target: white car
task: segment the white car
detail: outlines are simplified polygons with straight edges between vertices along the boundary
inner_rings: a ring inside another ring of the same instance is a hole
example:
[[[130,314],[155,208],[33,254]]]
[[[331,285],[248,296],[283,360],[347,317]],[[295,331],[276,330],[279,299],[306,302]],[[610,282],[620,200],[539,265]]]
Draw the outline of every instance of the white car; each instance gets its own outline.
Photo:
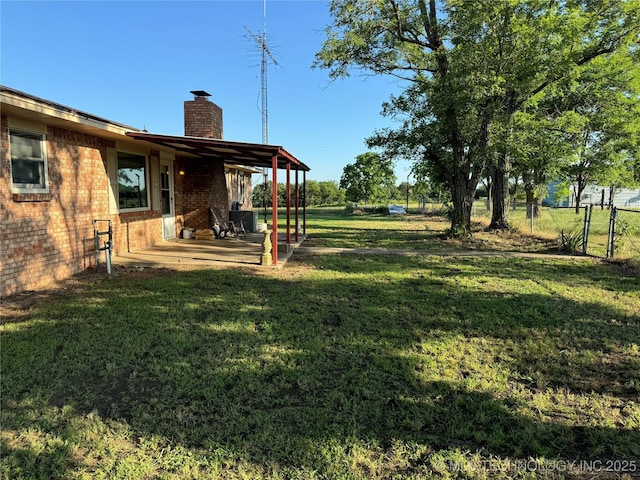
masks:
[[[400,215],[405,214],[407,213],[405,209],[405,208],[399,205],[392,205],[388,207],[388,211],[390,215]]]

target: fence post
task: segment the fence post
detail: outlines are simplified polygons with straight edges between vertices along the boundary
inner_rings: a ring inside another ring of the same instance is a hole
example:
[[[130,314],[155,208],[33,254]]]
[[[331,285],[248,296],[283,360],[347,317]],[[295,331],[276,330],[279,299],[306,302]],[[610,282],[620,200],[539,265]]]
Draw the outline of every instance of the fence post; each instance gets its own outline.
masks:
[[[606,258],[613,258],[614,254],[615,243],[614,241],[615,235],[616,219],[617,213],[617,209],[614,205],[611,210],[608,236]]]
[[[534,203],[529,203],[531,204],[527,204],[527,209],[530,213],[530,234],[534,235],[533,234],[534,230]]]
[[[590,226],[593,205],[585,205],[585,211],[583,231],[583,238],[582,253],[586,256],[588,249],[588,241]]]

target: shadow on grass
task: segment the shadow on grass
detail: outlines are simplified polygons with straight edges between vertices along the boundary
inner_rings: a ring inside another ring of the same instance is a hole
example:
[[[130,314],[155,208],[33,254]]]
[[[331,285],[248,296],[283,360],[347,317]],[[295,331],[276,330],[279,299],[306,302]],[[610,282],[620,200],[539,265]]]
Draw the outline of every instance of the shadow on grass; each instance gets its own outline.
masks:
[[[325,472],[336,458],[326,451],[337,445],[346,450],[355,439],[387,452],[397,442],[426,445],[429,452],[453,448],[503,457],[602,458],[640,458],[640,431],[609,426],[587,426],[579,421],[557,421],[525,413],[527,400],[500,388],[473,388],[463,381],[485,362],[508,370],[525,389],[561,388],[573,393],[625,397],[639,394],[638,361],[620,356],[620,366],[606,371],[598,355],[624,347],[640,337],[640,317],[592,300],[576,301],[547,292],[500,291],[462,282],[480,274],[510,280],[526,267],[544,283],[556,279],[548,264],[532,265],[505,259],[479,263],[466,260],[414,259],[386,257],[347,261],[317,259],[324,275],[284,279],[247,275],[240,270],[181,272],[159,279],[121,279],[112,283],[99,283],[76,296],[66,296],[13,321],[2,338],[2,429],[26,435],[31,427],[55,437],[54,447],[43,455],[3,440],[3,458],[22,467],[26,478],[62,474],[83,464],[81,459],[66,454],[65,445],[81,437],[68,411],[81,416],[96,414],[109,421],[125,422],[136,437],[162,436],[170,444],[220,456],[220,452],[258,464]],[[455,377],[424,375],[424,371],[450,359],[446,350],[476,337],[490,342],[485,356],[458,363]],[[561,274],[589,283],[614,284],[613,272],[563,263]],[[445,346],[440,355],[426,350],[440,342]],[[630,290],[638,281],[619,279]],[[415,468],[428,460],[423,457],[412,459]]]
[[[313,219],[309,221],[305,246],[358,247],[364,248],[371,247],[407,249],[426,251],[444,251],[449,252],[463,250],[494,251],[498,250],[505,251],[511,250],[544,253],[558,253],[557,240],[535,236],[520,234],[514,231],[506,232],[488,232],[485,222],[472,222],[473,237],[453,239],[446,235],[451,223],[443,217],[424,214],[412,214],[400,217],[384,216],[350,216],[346,214],[341,217],[329,216],[330,220],[315,227]]]

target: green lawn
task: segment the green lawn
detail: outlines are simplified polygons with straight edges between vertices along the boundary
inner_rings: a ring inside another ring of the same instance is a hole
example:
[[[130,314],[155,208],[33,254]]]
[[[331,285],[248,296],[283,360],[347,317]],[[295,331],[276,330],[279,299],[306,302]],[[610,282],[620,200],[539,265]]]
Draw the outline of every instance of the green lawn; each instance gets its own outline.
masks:
[[[640,278],[632,266],[581,260],[369,255],[299,256],[281,270],[254,269],[130,271],[107,278],[85,273],[59,290],[6,298],[0,327],[2,380],[0,462],[3,479],[204,479],[541,478],[564,478],[569,474],[599,474],[598,478],[630,478],[640,473]],[[418,220],[360,216],[350,218],[310,211],[310,241],[326,242],[317,236],[333,234],[333,242],[395,244],[403,234],[419,242],[433,234]],[[397,232],[401,222],[409,222],[411,234]]]
[[[490,251],[523,251],[536,252],[554,250],[559,246],[558,235],[537,237],[523,234],[517,230],[510,232],[489,233],[482,230],[489,224],[484,217],[473,221],[474,236],[468,239],[446,239],[444,235],[451,223],[446,218],[429,213],[398,216],[392,216],[381,214],[346,214],[343,207],[310,209],[307,220],[307,231],[309,235],[304,246],[314,246],[352,248],[358,247],[404,249],[436,252],[447,252],[460,249]]]

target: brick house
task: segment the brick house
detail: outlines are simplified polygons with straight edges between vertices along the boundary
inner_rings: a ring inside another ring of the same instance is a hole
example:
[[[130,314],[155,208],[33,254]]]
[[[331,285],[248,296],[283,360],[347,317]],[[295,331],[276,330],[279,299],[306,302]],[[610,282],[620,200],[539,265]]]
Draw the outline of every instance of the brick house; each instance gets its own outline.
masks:
[[[95,264],[94,219],[110,220],[113,228],[113,254],[138,250],[178,236],[184,227],[210,228],[209,207],[216,207],[226,215],[233,209],[251,209],[251,174],[263,167],[273,167],[273,178],[276,183],[278,169],[286,168],[288,189],[290,169],[297,172],[310,170],[281,147],[223,141],[222,109],[209,100],[207,92],[195,91],[193,100],[185,101],[185,136],[156,135],[2,86],[0,90],[0,163],[1,200],[0,235],[0,296],[43,287],[53,281],[64,279]],[[273,229],[277,236],[277,220]]]

